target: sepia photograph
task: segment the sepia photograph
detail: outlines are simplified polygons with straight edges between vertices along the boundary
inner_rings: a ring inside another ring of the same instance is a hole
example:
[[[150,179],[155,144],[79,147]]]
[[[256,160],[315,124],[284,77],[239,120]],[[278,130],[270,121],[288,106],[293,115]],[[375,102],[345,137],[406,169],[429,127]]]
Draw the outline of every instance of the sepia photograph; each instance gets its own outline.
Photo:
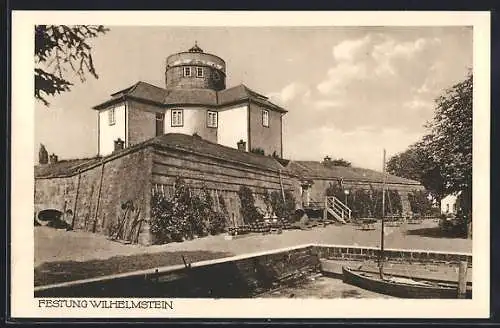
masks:
[[[477,72],[476,26],[459,20],[454,24],[352,24],[296,24],[289,20],[281,24],[244,24],[224,23],[215,16],[207,26],[177,23],[165,25],[154,19],[146,24],[119,19],[106,24],[98,19],[53,25],[27,24],[25,35],[31,33],[35,67],[30,66],[34,97],[31,148],[23,150],[32,181],[23,200],[32,200],[32,223],[23,218],[32,249],[23,256],[33,255],[28,294],[36,311],[149,310],[175,312],[178,299],[266,302],[309,301],[364,301],[381,302],[408,299],[467,302],[484,298],[489,272],[478,271],[476,257],[486,255],[476,246],[485,231],[484,202],[489,202],[489,192],[475,187],[489,172],[476,173],[476,167],[487,165],[489,142],[489,104],[477,108],[477,79],[486,75]],[[476,145],[478,129],[487,132],[486,144]]]

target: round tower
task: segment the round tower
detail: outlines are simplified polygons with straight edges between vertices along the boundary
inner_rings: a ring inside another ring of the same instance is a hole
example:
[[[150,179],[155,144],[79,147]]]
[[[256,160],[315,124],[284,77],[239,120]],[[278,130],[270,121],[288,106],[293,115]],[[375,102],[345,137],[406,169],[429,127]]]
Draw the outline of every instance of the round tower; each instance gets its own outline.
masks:
[[[196,44],[187,51],[174,54],[167,57],[166,62],[165,80],[166,84],[166,88],[195,88],[210,89],[218,91],[225,89],[226,67],[224,60],[217,56],[212,54],[206,53]]]

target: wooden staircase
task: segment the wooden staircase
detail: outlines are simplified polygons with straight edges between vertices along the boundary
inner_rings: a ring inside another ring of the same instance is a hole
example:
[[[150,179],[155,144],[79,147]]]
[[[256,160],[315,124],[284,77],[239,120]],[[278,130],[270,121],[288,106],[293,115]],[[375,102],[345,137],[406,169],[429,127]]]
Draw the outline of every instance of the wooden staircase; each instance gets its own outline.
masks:
[[[304,207],[305,212],[311,217],[318,216],[322,215],[324,220],[328,220],[329,217],[333,217],[337,221],[343,224],[347,223],[351,218],[352,210],[337,198],[333,196],[327,196],[323,202],[311,201],[306,205]]]
[[[337,198],[333,196],[327,196],[325,198],[324,215],[324,219],[327,220],[328,218],[328,214],[332,215],[336,220],[344,224],[351,220],[351,213],[352,213],[351,209]]]

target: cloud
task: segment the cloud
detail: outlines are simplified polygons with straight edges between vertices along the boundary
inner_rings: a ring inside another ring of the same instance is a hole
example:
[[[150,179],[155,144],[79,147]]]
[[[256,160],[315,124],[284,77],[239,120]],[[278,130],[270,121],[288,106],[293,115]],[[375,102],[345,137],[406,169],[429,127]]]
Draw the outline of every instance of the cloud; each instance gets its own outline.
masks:
[[[336,93],[340,92],[340,88],[353,80],[366,78],[368,73],[366,63],[361,63],[343,62],[329,69],[327,74],[327,78],[320,82],[317,86],[318,91],[323,94]]]
[[[323,109],[339,107],[343,104],[339,101],[329,100],[317,100],[312,103],[312,104],[314,108],[322,110]]]
[[[414,69],[419,69],[423,64],[418,62],[418,57],[430,49],[441,44],[441,40],[437,38],[420,38],[409,41],[399,41],[394,38],[379,33],[377,34],[369,34],[361,38],[350,40],[345,40],[333,46],[332,50],[334,61],[334,65],[329,68],[327,75],[324,79],[317,84],[318,91],[323,94],[336,93],[342,92],[342,89],[349,87],[353,83],[365,80],[371,81],[383,78],[392,79],[396,81],[401,72],[408,75],[409,65],[413,64]]]
[[[308,87],[301,83],[296,82],[292,82],[284,87],[278,92],[272,92],[266,95],[271,101],[281,105],[285,105],[300,97],[310,97],[310,92]]]
[[[387,37],[385,41],[374,45],[372,51],[372,55],[377,61],[381,61],[392,58],[399,57],[403,57],[410,58],[419,52],[423,51],[430,46],[436,45],[440,43],[440,40],[436,38],[430,39],[420,38],[413,41],[399,42],[394,39]]]
[[[417,98],[414,98],[414,99],[407,101],[403,103],[403,107],[406,109],[417,111],[419,110],[432,108],[433,107],[433,103],[429,101]]]
[[[360,54],[368,47],[372,38],[370,34],[362,38],[353,40],[346,40],[340,43],[333,47],[333,55],[336,60],[341,61],[353,61],[358,58],[356,57]]]

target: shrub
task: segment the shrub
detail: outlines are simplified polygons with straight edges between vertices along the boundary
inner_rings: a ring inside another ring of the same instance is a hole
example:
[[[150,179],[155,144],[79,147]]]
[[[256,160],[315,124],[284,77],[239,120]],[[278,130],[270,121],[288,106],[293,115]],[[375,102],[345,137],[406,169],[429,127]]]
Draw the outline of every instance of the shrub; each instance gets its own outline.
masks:
[[[365,190],[361,189],[357,189],[353,191],[348,199],[348,204],[347,204],[352,211],[352,216],[355,218],[366,218],[372,216],[372,200],[369,192]]]
[[[261,155],[265,155],[265,153],[264,149],[263,149],[259,147],[255,148],[252,148],[251,151],[253,153]]]
[[[382,189],[375,189],[370,185],[370,190],[358,189],[354,189],[350,190],[347,200],[347,205],[352,211],[352,218],[375,217],[381,218],[382,214]],[[400,214],[402,211],[402,206],[400,194],[395,190],[386,190],[385,203],[385,214]],[[326,196],[334,196],[344,203],[346,198],[343,188],[337,184],[330,183],[329,187],[325,191]]]
[[[260,214],[255,206],[255,200],[252,192],[249,188],[245,186],[241,186],[238,192],[238,197],[239,195],[241,205],[240,212],[243,218],[244,224],[250,224],[262,219],[262,215]]]
[[[226,220],[225,213],[214,210],[213,200],[210,194],[206,188],[202,188],[201,193],[195,193],[190,190],[183,180],[177,179],[175,185],[174,193],[170,200],[159,194],[152,195],[152,212],[151,231],[155,238],[155,243],[166,243],[174,241],[181,241],[184,239],[191,239],[196,236],[205,236],[209,233],[214,234],[224,231]]]
[[[427,197],[427,196],[426,192],[422,191],[413,191],[410,193],[408,193],[408,197],[410,204],[411,209],[413,213],[416,213],[421,215],[425,215],[432,214],[432,203]]]
[[[278,191],[273,191],[270,196],[271,206],[276,216],[280,218],[288,218],[294,213],[295,209],[295,199],[292,193],[288,190],[284,191],[285,200],[283,200],[283,194]]]

